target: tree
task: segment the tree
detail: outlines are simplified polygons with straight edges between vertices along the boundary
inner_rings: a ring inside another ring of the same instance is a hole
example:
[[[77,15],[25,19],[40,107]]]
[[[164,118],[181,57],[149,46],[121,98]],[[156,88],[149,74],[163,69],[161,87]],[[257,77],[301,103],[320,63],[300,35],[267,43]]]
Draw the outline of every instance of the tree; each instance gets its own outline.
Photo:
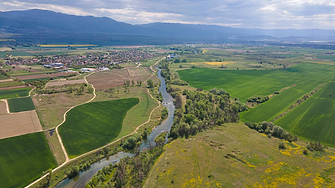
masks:
[[[148,81],[147,79],[147,83],[149,87],[149,88],[153,88],[154,86],[154,84],[152,80],[150,78]]]
[[[134,80],[132,80],[132,84],[134,87],[135,83]]]
[[[71,86],[67,92],[69,94],[71,94],[73,92],[73,88]]]

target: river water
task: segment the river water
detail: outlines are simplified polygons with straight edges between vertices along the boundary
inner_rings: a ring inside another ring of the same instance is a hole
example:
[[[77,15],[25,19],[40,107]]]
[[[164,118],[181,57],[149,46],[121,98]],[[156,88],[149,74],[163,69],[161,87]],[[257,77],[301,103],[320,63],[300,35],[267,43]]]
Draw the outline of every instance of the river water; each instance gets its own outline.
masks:
[[[63,180],[54,187],[56,188],[83,188],[96,173],[104,167],[110,164],[114,164],[119,162],[121,158],[128,156],[132,157],[135,154],[130,153],[120,152],[115,155],[109,157],[99,161],[93,164],[86,170],[80,173],[76,176],[74,178],[68,179]],[[140,151],[145,151],[151,147],[155,147],[156,143],[154,142],[155,138],[163,132],[169,132],[171,128],[172,122],[173,124],[174,112],[175,108],[173,103],[173,99],[171,95],[166,91],[166,84],[165,80],[161,75],[161,71],[162,70],[158,69],[158,77],[162,83],[158,91],[162,93],[163,99],[162,105],[168,109],[168,115],[167,119],[163,121],[161,125],[157,126],[148,136],[147,140],[142,142],[140,147]]]

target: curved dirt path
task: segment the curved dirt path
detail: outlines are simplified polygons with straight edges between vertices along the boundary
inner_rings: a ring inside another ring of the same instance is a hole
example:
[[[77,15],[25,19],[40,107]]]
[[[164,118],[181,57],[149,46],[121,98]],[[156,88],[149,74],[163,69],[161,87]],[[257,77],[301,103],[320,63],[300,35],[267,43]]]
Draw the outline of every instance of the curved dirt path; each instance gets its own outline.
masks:
[[[161,106],[161,102],[152,97],[152,96],[149,91],[149,89],[147,89],[147,91],[150,97],[155,100],[158,104],[158,106],[153,109],[150,113],[149,117],[147,121],[139,125],[133,132],[118,139],[106,145],[96,149],[83,154],[72,159],[69,159],[62,141],[60,136],[58,132],[58,127],[62,125],[65,122],[66,118],[66,114],[72,109],[77,106],[88,103],[94,100],[96,96],[95,91],[93,84],[91,84],[94,90],[93,92],[94,96],[93,98],[86,102],[78,105],[76,105],[67,110],[64,114],[64,119],[56,128],[56,133],[61,145],[61,146],[66,158],[66,160],[64,163],[52,170],[52,172],[54,172],[62,167],[68,163],[86,155],[93,153],[117,142],[123,139],[132,135],[136,134],[138,129],[144,125],[150,122],[151,120],[152,113]],[[28,188],[35,184],[47,176],[50,173],[48,173],[33,182],[24,188]],[[153,65],[149,67],[153,70],[153,73],[147,80],[153,76],[156,71],[152,69],[152,68]],[[87,81],[86,77],[87,77],[93,74],[93,73],[90,74],[84,77],[85,81],[89,84]],[[155,65],[165,58],[164,56],[163,58],[157,61],[154,65]]]

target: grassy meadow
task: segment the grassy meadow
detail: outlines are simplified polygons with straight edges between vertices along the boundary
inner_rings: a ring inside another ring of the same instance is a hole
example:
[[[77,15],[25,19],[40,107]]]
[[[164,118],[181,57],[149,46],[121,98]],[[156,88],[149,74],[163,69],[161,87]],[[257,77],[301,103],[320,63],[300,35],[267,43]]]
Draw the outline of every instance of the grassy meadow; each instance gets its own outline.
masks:
[[[42,175],[43,175],[43,171],[56,167],[56,163],[50,150],[48,144],[42,131],[37,133],[29,134],[0,140],[0,177],[1,187],[8,188],[12,188],[23,187],[27,185],[37,179]]]
[[[11,113],[16,112],[28,111],[35,110],[35,107],[33,102],[31,98],[32,97],[26,97],[24,98],[13,98],[8,100],[8,102],[9,108]]]
[[[0,90],[0,99],[5,99],[12,98],[23,97],[28,96],[31,89],[30,87],[26,87],[26,88],[13,89],[9,90]]]
[[[60,134],[65,147],[70,158],[73,158],[87,152],[97,148],[103,146],[108,143],[115,139],[119,134],[122,128],[123,119],[126,115],[127,111],[139,103],[139,98],[130,98],[128,99],[115,100],[100,102],[94,102],[82,105],[75,108],[68,112],[67,119],[64,124],[60,126],[59,131]]]
[[[0,80],[2,80],[9,79],[9,78],[5,76],[0,74]]]
[[[315,141],[320,141],[335,146],[335,99],[334,101],[335,93],[335,82],[332,81],[318,91],[307,100],[300,105],[295,108],[282,118],[276,121],[275,123],[281,126],[285,129],[293,133],[308,139],[312,139]]]
[[[16,86],[20,85],[24,85],[24,83],[22,82],[0,82],[0,88],[3,87]]]
[[[265,135],[250,129],[245,125],[234,123],[236,124],[226,124],[222,127],[216,127],[215,129],[204,131],[187,139],[177,139],[164,146],[166,150],[151,169],[148,176],[145,181],[144,187],[248,187],[329,187],[334,186],[335,177],[332,175],[335,170],[335,151],[327,148],[325,152],[308,152],[308,155],[302,154],[305,147],[305,142],[291,143],[286,143],[287,149],[279,150],[278,145],[282,141],[276,138],[269,138]]]

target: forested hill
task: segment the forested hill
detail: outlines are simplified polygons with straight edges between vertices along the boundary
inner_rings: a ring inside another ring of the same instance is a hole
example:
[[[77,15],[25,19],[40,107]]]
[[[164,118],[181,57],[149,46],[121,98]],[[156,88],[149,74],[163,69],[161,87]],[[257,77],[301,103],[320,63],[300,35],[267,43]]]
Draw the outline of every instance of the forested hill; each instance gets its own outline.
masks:
[[[116,21],[110,18],[104,17],[82,16],[76,16],[44,10],[33,9],[35,10],[18,11],[0,12],[0,34],[18,34],[27,36],[33,34],[53,36],[70,35],[88,35],[92,36],[105,35],[110,35],[158,37],[193,37],[192,42],[206,38],[213,39],[226,39],[230,38],[244,40],[284,40],[299,39],[307,41],[310,40],[318,40],[322,39],[329,40],[335,40],[335,32],[332,30],[308,29],[310,30],[280,29],[245,29],[228,27],[211,25],[200,25],[169,23],[154,23],[139,25],[133,25]]]

